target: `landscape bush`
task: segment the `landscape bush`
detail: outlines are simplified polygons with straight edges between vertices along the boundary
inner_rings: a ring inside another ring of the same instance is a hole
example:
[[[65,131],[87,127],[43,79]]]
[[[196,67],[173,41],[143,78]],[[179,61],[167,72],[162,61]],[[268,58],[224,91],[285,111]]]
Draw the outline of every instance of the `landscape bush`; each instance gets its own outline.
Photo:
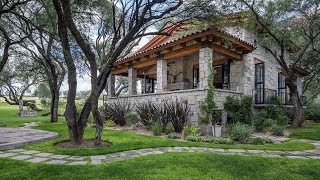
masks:
[[[116,123],[111,120],[107,120],[106,122],[105,120],[105,125],[108,127],[112,127],[116,126]]]
[[[188,141],[195,142],[201,142],[202,140],[202,136],[201,138],[200,134],[194,134],[186,136],[186,138],[184,138]]]
[[[170,135],[169,133],[167,137],[171,139],[179,139],[182,137],[177,133],[170,133]]]
[[[177,101],[166,101],[164,104],[164,108],[163,108],[165,113],[163,113],[169,122],[171,122],[175,130],[175,132],[180,132],[184,129],[183,128],[188,120],[190,113],[190,108],[187,102],[180,102],[176,100]]]
[[[153,133],[153,135],[158,136],[160,136],[163,130],[163,127],[160,122],[156,122],[151,125],[151,130]]]
[[[189,124],[190,125],[187,125],[183,128],[182,133],[182,135],[184,138],[188,136],[199,135],[200,135],[199,130],[200,132],[200,128],[196,127],[193,126]]]
[[[228,138],[223,138],[207,137],[203,137],[202,140],[202,142],[214,144],[234,144],[234,141],[232,139]]]
[[[173,123],[168,123],[166,127],[165,128],[165,132],[166,134],[170,134],[174,132],[175,130],[173,125],[171,124]]]
[[[229,129],[229,134],[231,138],[235,141],[246,142],[250,137],[253,131],[252,127],[246,124],[236,123]]]
[[[253,117],[252,108],[252,97],[250,96],[244,96],[240,98],[235,96],[229,96],[226,98],[226,102],[224,104],[224,108],[229,115],[231,116],[232,120],[233,123],[240,122],[246,124],[251,124],[252,122]]]
[[[252,140],[252,144],[257,145],[272,144],[273,144],[273,143],[272,139],[271,139],[267,137],[257,137]]]
[[[281,115],[277,117],[276,120],[276,124],[280,126],[286,127],[288,124],[290,120],[287,116],[283,115]]]
[[[148,128],[153,124],[157,122],[161,122],[162,113],[161,110],[162,108],[158,107],[160,106],[150,101],[149,101],[147,102],[140,103],[136,105],[136,111],[140,117],[140,120],[142,124]]]
[[[253,125],[256,131],[265,131],[269,129],[267,128],[270,128],[273,124],[274,123],[272,119],[268,118],[265,112],[261,112],[261,113],[256,114],[253,121]]]
[[[126,124],[126,120],[125,115],[131,111],[133,106],[127,101],[121,100],[117,100],[112,103],[105,105],[106,106],[102,108],[102,113],[105,115],[106,119],[110,119],[114,121],[115,123],[120,125],[121,126],[127,125]]]
[[[308,104],[306,109],[305,114],[307,120],[313,120],[315,122],[319,123],[320,121],[320,103],[313,103],[311,104],[312,103]]]
[[[135,112],[129,112],[125,114],[125,119],[128,124],[135,124],[139,122],[140,120],[139,114]]]
[[[273,124],[271,131],[273,135],[278,136],[283,136],[284,134],[284,127],[282,126],[280,126],[276,124],[274,126]]]

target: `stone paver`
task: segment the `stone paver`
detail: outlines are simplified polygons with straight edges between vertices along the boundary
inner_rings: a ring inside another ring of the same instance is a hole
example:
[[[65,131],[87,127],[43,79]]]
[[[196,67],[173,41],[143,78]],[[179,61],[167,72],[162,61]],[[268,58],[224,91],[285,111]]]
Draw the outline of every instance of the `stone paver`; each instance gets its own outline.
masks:
[[[20,153],[25,154],[29,154],[27,155],[39,153],[41,151],[30,150],[28,151],[24,151]]]
[[[71,160],[79,161],[83,160],[87,157],[81,156],[72,156],[66,159]]]
[[[68,162],[69,161],[61,160],[54,160],[46,162],[46,164],[51,164],[55,165],[64,164]]]
[[[32,158],[32,156],[28,155],[21,155],[19,156],[15,156],[11,157],[11,159],[18,160],[23,160]]]
[[[16,153],[2,153],[1,155],[0,153],[0,157],[9,157],[17,155]]]
[[[36,163],[44,162],[44,161],[48,160],[48,158],[37,157],[27,160],[27,162]]]
[[[90,156],[90,159],[93,160],[101,160],[106,159],[106,156],[100,155],[96,156]]]
[[[39,153],[37,154],[34,155],[40,157],[46,157],[51,156],[54,154],[52,153]]]
[[[17,148],[23,146],[34,143],[39,142],[41,142],[55,137],[59,135],[57,133],[40,130],[25,128],[0,128],[0,135],[1,133],[0,140],[0,150],[5,150]]]
[[[51,157],[51,158],[56,159],[64,159],[71,156],[67,155],[54,155],[52,156]]]

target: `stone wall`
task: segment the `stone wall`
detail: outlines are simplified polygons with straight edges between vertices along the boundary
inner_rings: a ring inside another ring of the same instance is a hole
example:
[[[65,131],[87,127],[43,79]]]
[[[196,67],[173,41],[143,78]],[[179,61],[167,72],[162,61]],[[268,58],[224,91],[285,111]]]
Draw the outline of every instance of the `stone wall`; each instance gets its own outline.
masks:
[[[150,101],[152,102],[159,103],[167,100],[172,101],[170,100],[176,101],[174,100],[183,101],[187,101],[190,107],[191,113],[189,120],[192,124],[197,125],[198,125],[199,122],[198,122],[200,110],[199,107],[201,103],[205,100],[207,92],[207,90],[189,89],[191,90],[185,90],[170,92],[156,93],[150,94],[146,94],[134,96],[126,96],[115,98],[110,98],[108,99],[108,103],[112,103],[115,101],[119,100],[123,101],[127,101],[132,104],[141,103]],[[223,109],[223,105],[226,99],[226,97],[231,96],[240,96],[241,94],[242,93],[232,91],[215,89],[215,101],[219,109]]]

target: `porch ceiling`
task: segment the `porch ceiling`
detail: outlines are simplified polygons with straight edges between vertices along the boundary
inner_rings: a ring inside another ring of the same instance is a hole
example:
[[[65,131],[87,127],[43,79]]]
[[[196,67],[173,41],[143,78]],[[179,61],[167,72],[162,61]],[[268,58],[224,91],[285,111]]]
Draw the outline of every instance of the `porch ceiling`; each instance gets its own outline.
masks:
[[[190,34],[157,46],[147,50],[139,52],[133,55],[117,61],[114,65],[112,72],[112,74],[120,74],[128,71],[128,65],[133,65],[133,68],[140,69],[156,65],[157,62],[156,57],[159,55],[163,55],[164,59],[167,60],[179,57],[181,57],[193,54],[197,52],[201,49],[201,42],[206,41],[210,41],[211,43],[210,47],[212,48],[214,52],[227,58],[238,60],[242,60],[242,55],[251,52],[256,48],[254,46],[248,43],[243,41],[236,37],[216,29],[208,29],[202,31]]]

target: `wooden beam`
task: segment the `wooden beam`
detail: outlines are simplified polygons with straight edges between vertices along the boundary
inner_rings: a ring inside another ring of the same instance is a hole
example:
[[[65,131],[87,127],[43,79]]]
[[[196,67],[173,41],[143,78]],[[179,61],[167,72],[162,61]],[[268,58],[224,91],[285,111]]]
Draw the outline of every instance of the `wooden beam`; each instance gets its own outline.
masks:
[[[230,50],[222,47],[221,46],[216,44],[212,44],[213,51],[217,53],[218,54],[219,54],[228,58],[240,60],[242,59],[242,54],[240,54],[236,52]]]
[[[128,71],[128,67],[126,66],[122,66],[124,67],[117,68],[112,70],[111,73],[111,74],[116,75],[123,73]]]
[[[175,58],[180,57],[186,56],[197,52],[200,50],[201,46],[201,44],[200,43],[196,43],[198,44],[191,45],[184,48],[183,48],[173,51],[164,54],[164,59],[167,60]]]
[[[157,62],[156,58],[150,58],[150,59],[143,61],[141,61],[133,65],[134,68],[139,69],[141,68],[150,66],[158,64],[157,63]]]

